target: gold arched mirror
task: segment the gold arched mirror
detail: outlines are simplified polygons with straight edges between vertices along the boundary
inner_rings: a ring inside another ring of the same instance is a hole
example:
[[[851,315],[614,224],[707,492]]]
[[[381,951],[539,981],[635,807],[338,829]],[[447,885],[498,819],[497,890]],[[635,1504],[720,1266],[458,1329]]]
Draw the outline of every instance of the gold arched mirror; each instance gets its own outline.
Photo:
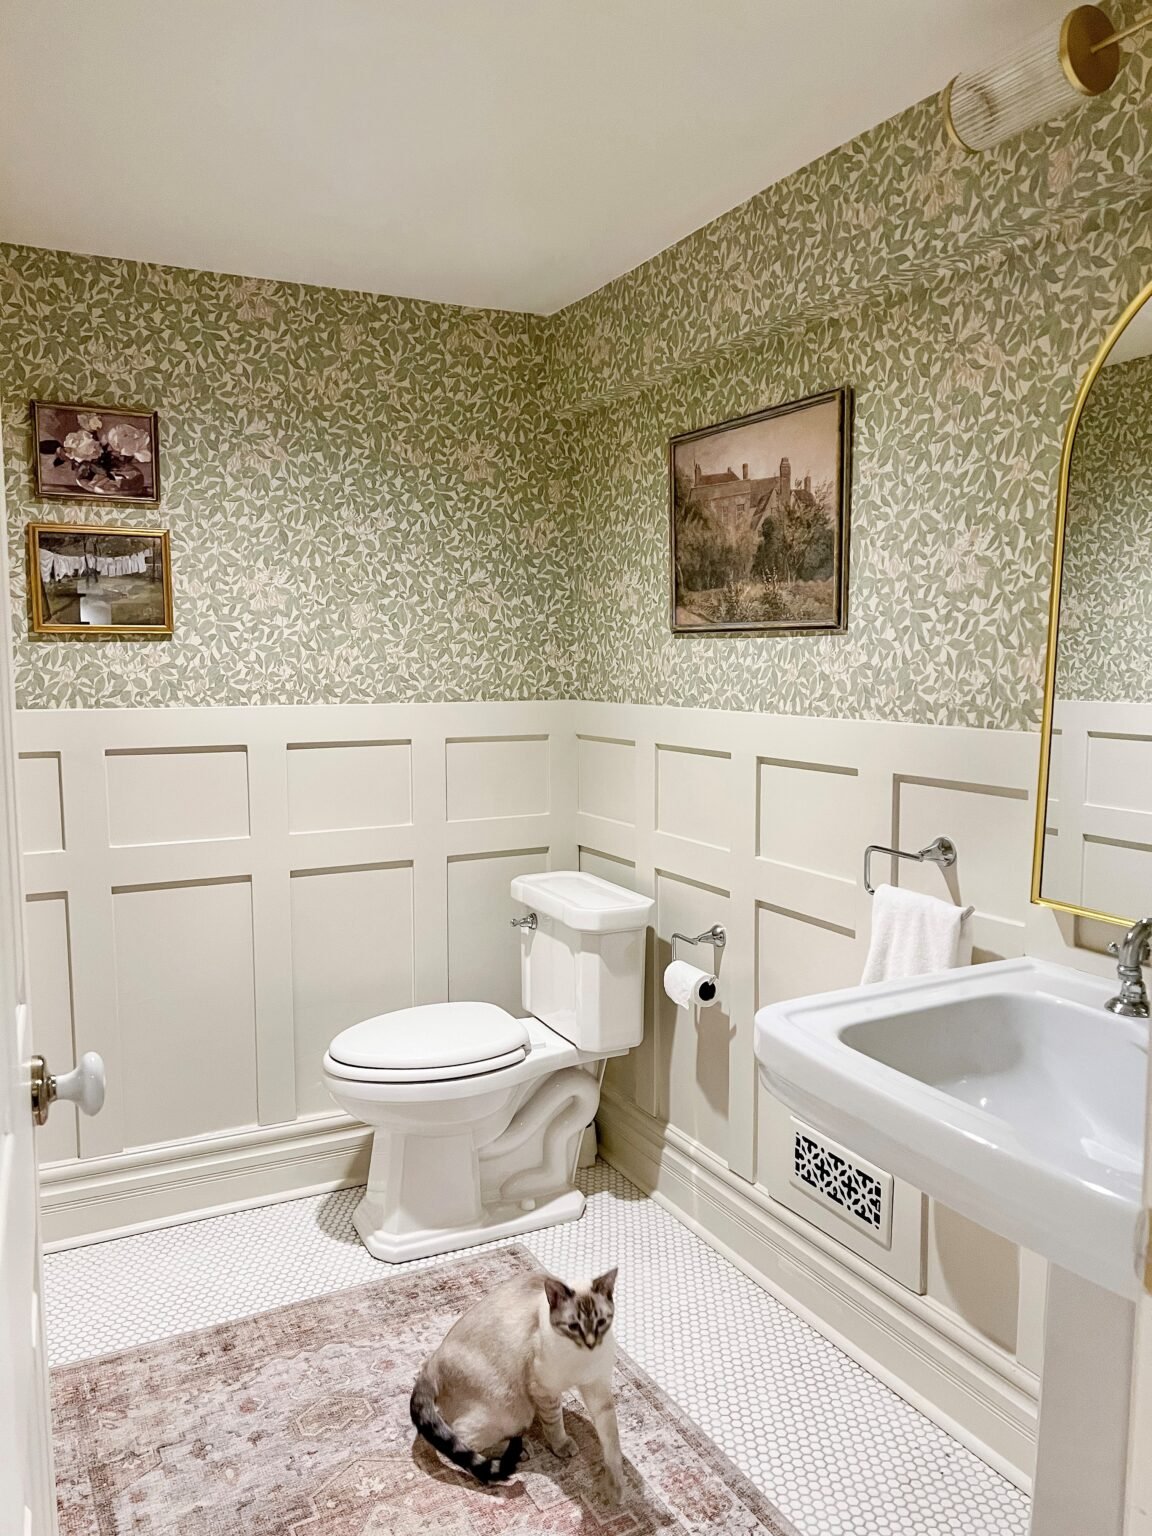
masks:
[[[1061,463],[1047,661],[1032,898],[1041,904],[1087,916],[1128,923],[1152,910],[1152,282],[1130,304],[1104,342],[1081,387],[1066,432]]]

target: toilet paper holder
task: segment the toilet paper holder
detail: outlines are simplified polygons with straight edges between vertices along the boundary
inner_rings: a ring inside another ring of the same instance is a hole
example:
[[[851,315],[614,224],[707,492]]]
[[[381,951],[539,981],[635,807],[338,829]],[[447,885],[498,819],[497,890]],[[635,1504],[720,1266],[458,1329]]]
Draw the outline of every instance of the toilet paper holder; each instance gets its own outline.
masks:
[[[715,923],[712,927],[694,937],[680,932],[675,932],[671,935],[672,959],[676,960],[676,941],[681,941],[693,946],[701,945],[706,943],[711,945],[715,951],[722,951],[726,945],[727,939],[726,931],[722,925]]]

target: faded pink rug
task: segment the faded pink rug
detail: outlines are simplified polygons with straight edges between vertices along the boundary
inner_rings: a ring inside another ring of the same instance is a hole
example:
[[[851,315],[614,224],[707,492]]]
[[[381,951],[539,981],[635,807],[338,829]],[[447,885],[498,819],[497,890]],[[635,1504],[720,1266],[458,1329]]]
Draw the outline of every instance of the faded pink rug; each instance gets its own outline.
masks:
[[[624,1501],[614,1510],[603,1501],[598,1437],[581,1408],[566,1402],[567,1426],[581,1448],[576,1458],[561,1460],[532,1438],[529,1458],[510,1482],[485,1488],[448,1466],[412,1431],[407,1402],[419,1364],[477,1293],[534,1264],[525,1250],[513,1247],[414,1272],[53,1371],[53,1397],[61,1536],[422,1536],[664,1536],[796,1536],[795,1530],[634,1364],[621,1355],[616,1373],[617,1401],[627,1483]]]

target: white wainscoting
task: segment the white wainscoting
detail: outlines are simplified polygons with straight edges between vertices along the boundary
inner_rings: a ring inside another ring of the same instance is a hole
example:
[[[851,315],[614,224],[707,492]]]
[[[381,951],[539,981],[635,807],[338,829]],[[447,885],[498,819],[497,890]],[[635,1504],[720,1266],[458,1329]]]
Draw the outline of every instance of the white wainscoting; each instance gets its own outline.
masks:
[[[1133,919],[1144,914],[1152,881],[1152,705],[1061,700],[1057,705],[1051,764],[1042,889],[1046,897],[1103,912],[1124,914]]]
[[[1037,737],[1022,734],[623,705],[574,704],[577,752],[575,833],[582,865],[656,897],[649,1018],[644,1045],[624,1061],[610,1064],[599,1123],[606,1157],[655,1193],[841,1344],[1023,1484],[1032,1460],[1044,1284],[1044,1264],[896,1182],[890,1246],[853,1227],[791,1180],[791,1117],[758,1082],[753,1050],[753,1013],[765,1002],[857,982],[870,936],[870,900],[862,885],[863,850],[869,841],[915,849],[944,834],[956,843],[960,857],[952,870],[901,864],[902,883],[977,907],[973,922],[977,959],[1016,955],[1025,950]],[[720,1004],[694,1014],[670,1005],[657,985],[674,929],[697,932],[723,922],[730,940],[719,961]]]
[[[1045,1266],[896,1183],[890,1244],[854,1228],[788,1178],[789,1117],[757,1081],[752,1018],[761,1002],[856,982],[866,953],[871,909],[860,878],[866,842],[916,847],[944,834],[960,849],[954,870],[901,865],[901,881],[973,904],[977,957],[1019,954],[1025,948],[1037,737],[1020,734],[593,703],[25,712],[18,717],[22,820],[35,1030],[54,1067],[96,1048],[109,1066],[108,1107],[91,1121],[61,1106],[43,1134],[45,1232],[54,1245],[361,1180],[367,1133],[328,1107],[317,1072],[323,1046],[344,1025],[388,1007],[473,995],[519,1009],[518,949],[507,926],[513,873],[576,864],[655,897],[645,1042],[609,1068],[600,1120],[604,1154],[860,1360],[1022,1484],[1032,1461]],[[719,1006],[694,1016],[669,1004],[658,986],[673,929],[698,932],[718,921],[728,929]]]
[[[66,1070],[83,1050],[100,1051],[109,1075],[106,1107],[94,1120],[60,1104],[42,1133],[44,1230],[49,1243],[69,1242],[204,1211],[347,1184],[364,1178],[366,1133],[333,1109],[320,1081],[320,1056],[336,1031],[375,1012],[448,997],[480,996],[519,1008],[519,944],[509,926],[511,875],[574,861],[575,774],[566,709],[542,704],[458,705],[20,712],[18,740],[27,914],[37,1040],[55,1070]]]

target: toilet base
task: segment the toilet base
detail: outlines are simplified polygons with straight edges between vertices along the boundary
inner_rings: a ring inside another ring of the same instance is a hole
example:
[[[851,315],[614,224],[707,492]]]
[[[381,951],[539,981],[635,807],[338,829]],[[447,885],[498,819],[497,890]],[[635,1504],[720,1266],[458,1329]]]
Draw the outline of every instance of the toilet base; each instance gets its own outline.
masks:
[[[380,1215],[380,1204],[366,1194],[353,1213],[353,1225],[371,1256],[386,1262],[398,1263],[468,1248],[579,1219],[584,1213],[586,1202],[581,1190],[572,1188],[532,1204],[529,1210],[515,1203],[483,1210],[480,1222],[461,1227],[416,1229],[397,1232],[381,1230],[376,1224]]]

